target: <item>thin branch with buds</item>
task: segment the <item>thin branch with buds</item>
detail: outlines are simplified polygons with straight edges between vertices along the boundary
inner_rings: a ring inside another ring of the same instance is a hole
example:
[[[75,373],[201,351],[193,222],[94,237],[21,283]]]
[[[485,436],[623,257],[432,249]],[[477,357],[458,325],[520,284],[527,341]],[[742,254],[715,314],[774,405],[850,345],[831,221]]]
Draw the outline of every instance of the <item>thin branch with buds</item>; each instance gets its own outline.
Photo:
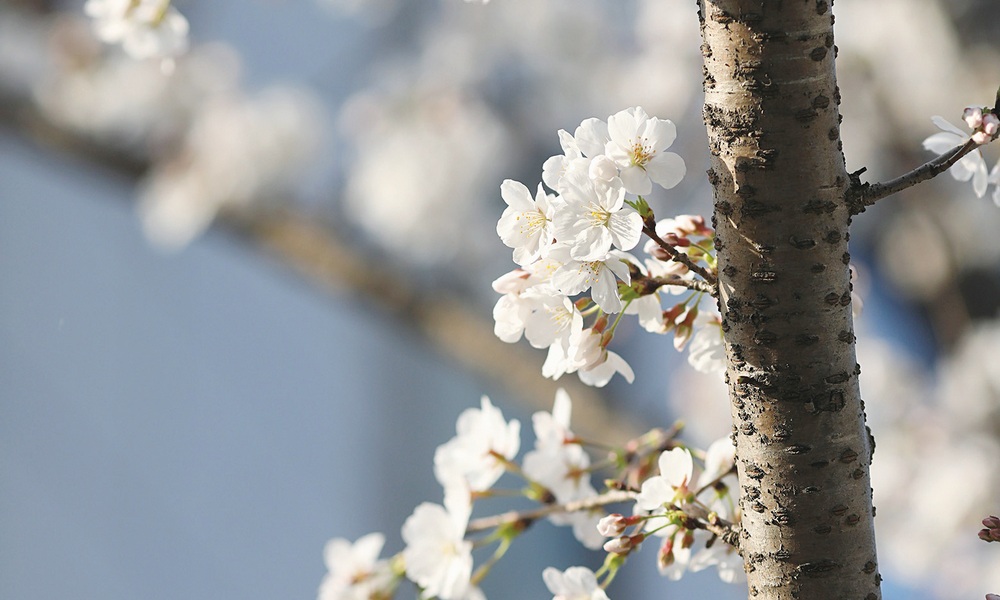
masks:
[[[496,515],[473,520],[469,524],[466,530],[467,534],[488,531],[504,525],[508,525],[521,522],[527,524],[554,514],[585,511],[623,502],[634,501],[638,495],[636,491],[612,490],[596,496],[561,504],[549,504],[535,509],[524,511],[510,511]],[[685,512],[688,518],[688,527],[704,529],[717,536],[730,545],[737,547],[739,529],[737,525],[713,514],[706,516]]]
[[[864,169],[851,175],[852,184],[848,191],[847,199],[852,215],[860,214],[868,207],[874,205],[877,201],[937,176],[947,170],[965,156],[978,148],[979,144],[970,138],[964,143],[899,177],[888,182],[871,184],[860,182],[860,176]]]
[[[510,511],[489,517],[485,517],[471,521],[466,529],[467,533],[472,533],[490,530],[503,525],[518,522],[531,522],[554,514],[578,512],[600,508],[612,504],[631,501],[637,497],[638,493],[633,491],[619,490],[613,490],[596,496],[561,504],[548,504],[535,509],[524,511]]]
[[[642,231],[654,241],[666,252],[670,255],[672,259],[684,265],[689,269],[702,277],[710,289],[706,291],[713,296],[717,296],[717,277],[707,269],[697,264],[693,261],[685,254],[679,251],[661,238],[656,232],[654,227],[650,226],[648,223],[644,223]]]

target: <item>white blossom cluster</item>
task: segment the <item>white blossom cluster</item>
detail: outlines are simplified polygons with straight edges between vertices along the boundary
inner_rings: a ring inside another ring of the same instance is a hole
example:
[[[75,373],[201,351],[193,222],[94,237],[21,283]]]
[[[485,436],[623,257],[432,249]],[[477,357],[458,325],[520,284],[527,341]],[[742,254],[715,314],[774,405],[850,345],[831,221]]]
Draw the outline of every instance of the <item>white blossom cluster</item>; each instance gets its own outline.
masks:
[[[165,71],[173,70],[173,58],[186,51],[189,43],[188,38],[189,24],[186,18],[172,6],[170,0],[87,0],[83,10],[94,20],[94,29],[101,40],[108,43],[120,43],[127,54],[137,60],[156,58],[162,59]]]
[[[196,46],[180,61],[171,77],[164,77],[157,65],[121,56],[103,56],[93,41],[73,31],[62,44],[73,57],[58,56],[60,66],[42,74],[32,90],[46,117],[71,131],[127,151],[130,156],[151,163],[141,181],[137,208],[146,236],[160,249],[179,250],[207,229],[219,212],[236,209],[248,211],[285,198],[302,185],[301,179],[323,141],[325,117],[316,96],[299,87],[273,85],[252,93],[240,89],[240,60],[230,49],[219,45]]]
[[[659,553],[659,572],[671,579],[678,579],[685,573],[717,565],[721,579],[731,583],[742,579],[742,561],[733,548],[705,529],[706,524],[738,523],[739,517],[733,446],[728,437],[713,443],[703,455],[703,469],[696,468],[692,452],[655,430],[612,454],[621,481],[632,481],[633,516],[607,515],[602,506],[622,500],[618,496],[606,501],[591,484],[593,466],[584,441],[570,429],[572,406],[568,394],[559,389],[551,412],[539,411],[532,416],[536,443],[519,464],[515,460],[520,448],[520,422],[509,420],[484,396],[478,409],[466,409],[457,419],[456,436],[437,448],[434,458],[434,475],[443,488],[443,504],[421,503],[406,520],[400,533],[406,547],[394,558],[379,557],[385,537],[375,532],[352,542],[339,537],[328,542],[324,554],[329,572],[320,586],[318,600],[381,600],[393,597],[404,577],[419,587],[421,597],[445,600],[486,600],[479,584],[510,544],[535,517],[518,517],[490,525],[495,531],[475,540],[469,535],[481,530],[470,519],[474,502],[505,492],[493,488],[504,473],[511,473],[525,480],[521,495],[556,509],[544,512],[553,524],[571,527],[576,538],[587,548],[607,551],[605,566],[597,572],[577,566],[564,570],[545,568],[542,578],[556,599],[608,600],[605,589],[628,554],[637,549],[648,536],[663,538]],[[494,555],[474,570],[473,549],[499,539]],[[649,476],[653,464],[659,465],[659,475]]]
[[[524,184],[508,179],[501,185],[501,195],[507,206],[496,227],[503,244],[513,248],[513,259],[520,267],[494,281],[494,290],[503,295],[494,307],[495,334],[509,344],[524,336],[533,347],[549,349],[542,375],[556,379],[564,374],[576,372],[585,384],[603,387],[618,372],[630,383],[634,378],[633,370],[621,356],[607,349],[622,314],[636,314],[644,329],[660,333],[675,332],[675,346],[681,350],[699,326],[690,362],[701,370],[716,371],[724,368],[720,322],[716,314],[699,318],[700,290],[665,312],[661,306],[660,289],[674,285],[684,292],[697,275],[685,263],[676,260],[678,254],[714,270],[713,233],[702,218],[687,215],[655,222],[643,195],[651,193],[654,183],[669,190],[685,176],[685,165],[680,155],[667,151],[677,136],[673,122],[649,116],[640,106],[614,113],[606,122],[593,117],[582,122],[573,135],[562,129],[559,133],[563,154],[547,159],[534,198]],[[642,262],[627,252],[637,246],[644,230],[651,238],[643,250],[651,257]],[[592,317],[592,324],[585,327],[585,319]],[[571,299],[587,292],[589,297]]]

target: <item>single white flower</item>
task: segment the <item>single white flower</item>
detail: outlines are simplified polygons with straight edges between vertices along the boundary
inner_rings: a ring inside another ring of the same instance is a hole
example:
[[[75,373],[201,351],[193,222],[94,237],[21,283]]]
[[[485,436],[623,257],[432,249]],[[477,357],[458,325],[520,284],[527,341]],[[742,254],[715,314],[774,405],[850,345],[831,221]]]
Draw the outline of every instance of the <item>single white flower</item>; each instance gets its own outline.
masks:
[[[694,466],[691,454],[686,448],[675,448],[669,451],[662,452],[658,459],[658,464],[660,475],[648,478],[642,485],[640,492],[636,499],[636,505],[639,510],[650,511],[657,515],[663,513],[666,505],[681,505],[687,502],[691,494],[690,485],[692,481]]]
[[[570,345],[573,364],[577,365],[579,379],[585,384],[596,387],[604,387],[614,375],[620,373],[628,383],[632,383],[634,379],[634,372],[628,363],[618,354],[607,350],[604,344],[603,335],[589,328],[571,338]]]
[[[585,567],[571,567],[563,571],[548,566],[543,572],[543,578],[550,592],[554,594],[553,600],[609,600],[603,589],[599,586],[596,576],[593,571]]]
[[[667,189],[671,188],[681,181],[686,171],[683,159],[677,154],[665,151],[676,138],[676,128],[672,121],[649,117],[640,106],[617,112],[608,119],[609,140],[605,147],[605,154],[616,162],[621,172],[620,176],[627,191],[634,194],[646,194],[652,192],[652,181]]]
[[[588,118],[581,122],[574,132],[574,139],[583,156],[590,158],[594,158],[600,155],[604,154],[607,143],[610,139],[609,132],[608,123],[596,118]]]
[[[354,543],[342,538],[336,538],[329,541],[324,548],[324,561],[329,572],[324,578],[319,589],[318,600],[367,600],[391,595],[394,577],[387,560],[379,560],[379,555],[384,544],[384,536],[379,533],[372,533],[360,538]]]
[[[532,263],[540,257],[545,248],[552,243],[554,232],[551,219],[553,212],[549,198],[540,183],[535,196],[532,200],[529,190],[521,183],[508,179],[501,184],[501,196],[508,206],[504,211],[497,225],[497,233],[505,245],[512,248],[514,262],[522,266]]]
[[[511,460],[517,455],[520,443],[520,423],[516,420],[507,422],[499,409],[493,406],[488,397],[482,396],[480,409],[467,409],[460,414],[456,426],[457,436],[437,448],[434,458],[434,470],[437,480],[446,488],[457,485],[466,485],[469,491],[483,491],[490,488],[503,474],[505,467],[501,458]]]
[[[564,130],[559,130],[558,134],[563,154],[552,156],[543,163],[543,169],[542,180],[550,189],[555,190],[560,188],[561,181],[573,161],[583,158],[582,153],[574,137]]]
[[[532,415],[533,429],[536,437],[535,448],[540,449],[561,447],[568,441],[575,437],[569,427],[572,413],[572,401],[569,395],[563,388],[559,388],[556,393],[552,411],[538,411]]]
[[[693,328],[694,332],[690,341],[688,361],[699,372],[724,376],[726,369],[726,361],[725,348],[721,326],[721,318],[717,312],[712,311],[705,313],[699,313],[694,321]]]
[[[586,172],[581,169],[571,169],[563,176],[560,198],[553,216],[555,237],[568,245],[572,259],[584,261],[597,260],[606,255],[613,246],[621,250],[630,250],[636,246],[641,236],[642,219],[634,208],[625,204],[625,189],[618,178],[614,177],[606,183],[593,181]]]
[[[493,315],[495,321],[494,334],[502,341],[506,343],[515,343],[520,339],[524,331],[526,318],[531,314],[533,301],[529,296],[510,293],[501,297],[494,306]]]
[[[735,454],[736,450],[729,436],[725,436],[712,443],[706,451],[705,462],[705,467],[698,479],[697,488],[700,488],[730,473],[735,463]]]
[[[525,294],[531,303],[532,311],[525,319],[524,334],[532,346],[536,348],[548,348],[559,339],[567,339],[573,330],[582,328],[583,317],[572,301],[566,295],[541,293],[535,294]]]
[[[963,182],[971,180],[975,194],[980,198],[985,195],[988,183],[988,174],[986,164],[978,148],[965,156],[947,170],[954,179]],[[950,123],[940,116],[934,116],[931,121],[942,131],[930,136],[923,141],[923,148],[939,155],[943,154],[968,141],[970,136]]]
[[[419,505],[405,522],[402,529],[402,537],[406,545],[403,554],[406,575],[423,589],[423,596],[430,598],[436,597],[445,600],[464,600],[474,588],[471,582],[473,560],[471,555],[473,543],[464,539],[465,531],[468,524],[469,512],[461,507],[456,508],[451,506],[447,509],[439,505],[425,502]]]
[[[592,299],[607,313],[621,312],[622,304],[618,291],[617,278],[629,284],[630,275],[627,263],[629,256],[621,252],[613,251],[596,260],[580,261],[572,258],[568,247],[561,244],[555,244],[550,251],[552,258],[564,264],[553,273],[551,282],[563,295],[572,296],[590,290]]]

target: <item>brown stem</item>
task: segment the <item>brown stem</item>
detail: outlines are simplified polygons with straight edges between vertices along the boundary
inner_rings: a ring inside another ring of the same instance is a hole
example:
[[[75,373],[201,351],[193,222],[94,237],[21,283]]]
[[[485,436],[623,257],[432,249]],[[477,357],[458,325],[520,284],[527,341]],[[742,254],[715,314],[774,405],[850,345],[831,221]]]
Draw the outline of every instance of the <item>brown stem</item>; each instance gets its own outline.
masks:
[[[657,287],[666,286],[674,286],[687,288],[696,291],[704,292],[714,296],[716,295],[716,287],[704,280],[690,280],[684,279],[674,276],[663,276],[659,277],[651,278],[652,283]]]
[[[717,297],[717,279],[715,275],[705,268],[697,264],[693,261],[685,254],[679,251],[661,238],[655,231],[655,229],[647,224],[644,224],[642,231],[654,241],[676,261],[684,265],[689,269],[703,278],[711,288],[710,294]]]
[[[466,530],[468,534],[472,533],[491,530],[502,525],[522,521],[529,522],[555,514],[576,512],[598,508],[609,505],[634,500],[638,493],[632,491],[618,490],[613,490],[596,496],[560,504],[548,504],[535,509],[523,511],[510,511],[493,516],[476,519],[470,522]]]
[[[892,195],[937,176],[950,168],[965,156],[978,148],[979,144],[969,138],[969,140],[903,175],[887,182],[870,184],[860,182],[858,178],[860,172],[852,175],[852,186],[848,192],[847,199],[852,215],[860,214],[869,206],[874,205],[878,200]]]

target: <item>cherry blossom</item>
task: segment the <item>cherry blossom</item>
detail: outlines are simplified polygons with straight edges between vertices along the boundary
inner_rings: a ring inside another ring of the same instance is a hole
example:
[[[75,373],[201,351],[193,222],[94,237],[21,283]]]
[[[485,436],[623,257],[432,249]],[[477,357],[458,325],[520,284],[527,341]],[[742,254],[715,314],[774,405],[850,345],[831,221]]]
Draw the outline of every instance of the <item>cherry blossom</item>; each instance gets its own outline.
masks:
[[[419,505],[405,522],[402,529],[402,537],[406,545],[403,554],[406,575],[423,589],[423,596],[430,598],[436,597],[442,600],[462,600],[481,596],[471,582],[473,560],[471,555],[473,543],[464,539],[469,516],[469,506],[456,503],[446,507],[426,502]]]
[[[668,189],[678,184],[687,170],[680,155],[665,151],[673,142],[676,137],[676,128],[672,121],[649,117],[640,106],[617,112],[608,119],[608,130],[610,139],[605,148],[605,153],[618,165],[625,188],[630,194],[650,194],[654,182]]]
[[[94,29],[101,40],[108,43],[120,43],[127,54],[135,59],[158,58],[169,59],[181,54],[187,49],[189,25],[185,17],[172,7],[170,0],[88,0],[84,6],[84,12],[94,20]]]
[[[599,585],[595,573],[587,567],[569,567],[564,572],[550,566],[543,571],[543,578],[550,592],[554,594],[553,600],[609,600],[605,592]]]
[[[539,183],[535,198],[532,199],[529,191],[522,183],[507,179],[501,186],[501,195],[508,206],[503,213],[497,225],[497,233],[506,245],[514,249],[513,254],[514,262],[522,266],[529,264],[538,259],[545,248],[552,243],[553,229],[551,221],[553,211],[550,205],[550,198]]]
[[[700,313],[694,320],[694,332],[691,338],[689,349],[688,363],[701,373],[714,373],[724,377],[726,366],[725,348],[721,326],[721,316],[715,311]]]
[[[690,451],[683,448],[675,448],[660,454],[658,461],[660,475],[652,477],[643,482],[640,492],[636,499],[637,508],[644,511],[650,511],[656,514],[663,514],[665,506],[687,504],[691,498],[691,491],[688,486],[692,481],[694,466]]]
[[[618,178],[614,177],[606,183],[593,181],[585,171],[571,168],[562,179],[561,202],[553,218],[554,228],[556,238],[569,245],[571,258],[582,261],[599,260],[609,252],[613,246],[621,250],[629,250],[636,246],[641,236],[642,219],[632,207],[625,205],[625,189]]]
[[[542,181],[553,190],[560,189],[562,178],[569,169],[573,161],[584,158],[575,138],[565,130],[559,129],[558,134],[563,153],[562,155],[555,155],[546,160],[543,164]]]
[[[576,437],[569,428],[572,407],[570,396],[562,389],[558,389],[551,413],[543,411],[536,412],[532,417],[536,440],[535,449],[526,454],[523,460],[523,472],[534,482],[542,485],[555,496],[556,503],[565,503],[593,496],[598,494],[591,484],[589,475],[590,457],[579,444],[571,441]],[[587,547],[593,549],[600,548],[604,538],[596,531],[596,524],[603,515],[603,511],[592,512],[585,511],[550,515],[550,521],[557,525],[571,525],[576,538]]]
[[[617,278],[629,284],[630,274],[626,263],[631,261],[628,255],[618,251],[612,251],[597,259],[586,261],[577,260],[571,257],[569,248],[563,244],[555,244],[549,253],[553,259],[563,263],[552,275],[552,283],[561,293],[571,296],[590,290],[593,299],[605,313],[616,313],[621,311],[622,303],[618,291]]]
[[[434,473],[440,484],[447,489],[454,486],[466,486],[469,491],[482,491],[488,489],[498,480],[505,470],[504,460],[512,460],[516,455],[520,445],[520,423],[516,420],[507,422],[499,409],[493,406],[488,397],[482,396],[480,409],[467,409],[460,414],[456,426],[457,436],[437,448],[434,458]]]
[[[389,597],[395,584],[388,561],[378,559],[384,543],[384,536],[379,533],[372,533],[359,538],[354,544],[343,538],[336,538],[329,541],[324,548],[324,560],[329,572],[320,585],[318,600],[368,600],[372,598]]]

